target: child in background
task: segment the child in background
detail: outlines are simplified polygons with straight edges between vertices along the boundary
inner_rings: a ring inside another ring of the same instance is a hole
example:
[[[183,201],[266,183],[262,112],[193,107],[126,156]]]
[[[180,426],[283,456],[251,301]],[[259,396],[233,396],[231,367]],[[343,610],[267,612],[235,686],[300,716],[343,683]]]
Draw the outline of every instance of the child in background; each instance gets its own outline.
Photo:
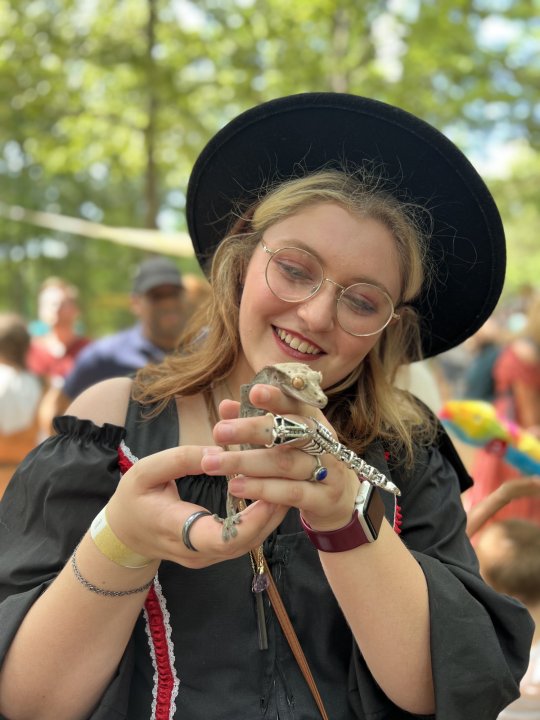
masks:
[[[26,357],[30,342],[30,337],[23,319],[13,313],[0,313],[0,498],[17,465],[37,443],[37,407],[42,394],[42,385],[36,377],[26,369]]]
[[[522,602],[528,609],[536,624],[531,650],[529,667],[521,682],[521,696],[504,710],[499,716],[499,720],[538,720],[540,716],[540,526],[533,522],[520,519],[508,519],[493,523],[482,532],[476,548],[480,564],[481,573],[486,581],[497,591],[514,597]]]

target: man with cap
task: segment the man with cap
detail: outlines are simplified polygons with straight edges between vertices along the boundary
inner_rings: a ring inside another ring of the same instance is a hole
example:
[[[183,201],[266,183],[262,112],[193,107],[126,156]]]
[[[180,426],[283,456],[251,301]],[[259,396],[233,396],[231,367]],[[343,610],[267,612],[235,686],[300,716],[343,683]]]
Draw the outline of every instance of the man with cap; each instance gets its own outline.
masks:
[[[81,353],[66,380],[58,410],[63,411],[70,401],[88,387],[104,379],[129,375],[150,362],[160,362],[166,354],[174,349],[186,318],[186,304],[184,287],[180,273],[175,264],[166,258],[156,256],[143,261],[136,270],[131,297],[131,309],[139,321],[132,327],[99,339],[92,343]]]

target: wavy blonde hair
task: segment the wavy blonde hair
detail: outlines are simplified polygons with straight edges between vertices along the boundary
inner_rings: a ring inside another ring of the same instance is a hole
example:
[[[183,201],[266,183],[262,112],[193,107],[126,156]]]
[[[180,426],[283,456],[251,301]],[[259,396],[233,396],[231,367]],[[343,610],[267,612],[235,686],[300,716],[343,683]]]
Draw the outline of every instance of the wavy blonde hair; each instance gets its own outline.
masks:
[[[326,391],[329,401],[325,413],[343,443],[360,453],[376,438],[381,438],[391,453],[412,462],[414,442],[430,443],[435,435],[435,426],[429,415],[409,394],[394,387],[393,383],[398,366],[421,358],[419,319],[410,304],[430,276],[429,268],[426,276],[426,239],[418,216],[424,209],[401,200],[385,188],[381,178],[367,173],[327,169],[280,183],[266,190],[260,200],[243,213],[238,213],[233,228],[216,249],[211,268],[212,294],[193,316],[181,340],[179,352],[169,356],[159,365],[150,365],[139,371],[134,384],[133,397],[144,404],[156,404],[156,413],[174,396],[196,394],[227,378],[237,361],[240,347],[239,328],[239,307],[244,279],[253,251],[269,227],[309,206],[322,203],[336,203],[354,215],[379,221],[392,233],[396,243],[402,280],[397,307],[401,320],[386,327],[378,342],[354,372]]]

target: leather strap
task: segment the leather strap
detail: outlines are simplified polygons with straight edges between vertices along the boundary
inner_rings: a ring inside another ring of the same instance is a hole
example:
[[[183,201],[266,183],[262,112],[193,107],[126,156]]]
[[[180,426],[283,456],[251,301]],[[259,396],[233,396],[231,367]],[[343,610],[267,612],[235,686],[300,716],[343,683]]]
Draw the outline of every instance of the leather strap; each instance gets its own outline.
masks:
[[[267,575],[269,582],[267,592],[275,613],[279,621],[286,638],[303,675],[310,689],[321,715],[324,720],[329,720],[321,697],[305,656],[299,641],[286,610],[265,558],[263,557],[264,570]]]

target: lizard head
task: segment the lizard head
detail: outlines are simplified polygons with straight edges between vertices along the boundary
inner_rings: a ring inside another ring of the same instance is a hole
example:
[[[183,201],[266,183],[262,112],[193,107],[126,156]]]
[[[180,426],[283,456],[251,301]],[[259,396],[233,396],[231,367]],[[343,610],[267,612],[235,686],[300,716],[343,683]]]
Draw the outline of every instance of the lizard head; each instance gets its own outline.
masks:
[[[280,380],[280,385],[283,392],[289,396],[299,400],[312,406],[322,408],[326,406],[328,399],[321,387],[322,377],[322,373],[311,369],[308,365],[301,363],[278,363],[272,367],[278,372]]]

